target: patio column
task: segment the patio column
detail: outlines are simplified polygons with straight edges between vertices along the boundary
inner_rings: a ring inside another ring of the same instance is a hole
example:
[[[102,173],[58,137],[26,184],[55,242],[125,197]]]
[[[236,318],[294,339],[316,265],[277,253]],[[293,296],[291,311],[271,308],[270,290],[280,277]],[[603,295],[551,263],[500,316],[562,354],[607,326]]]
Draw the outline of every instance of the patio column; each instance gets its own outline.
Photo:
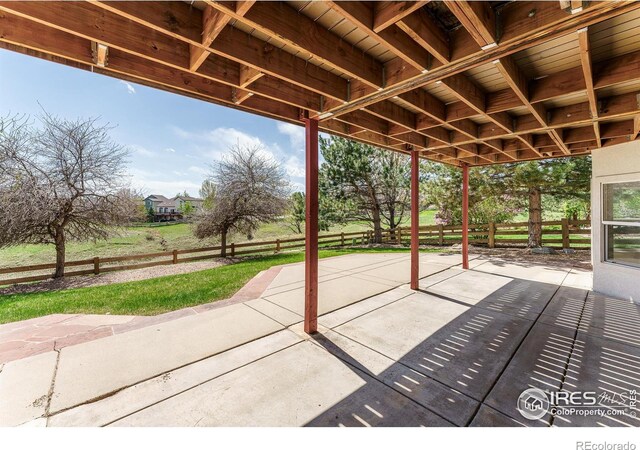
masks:
[[[469,183],[468,164],[464,163],[462,165],[462,183],[463,187],[462,192],[462,265],[463,269],[469,269],[468,256],[468,197]]]
[[[410,185],[411,193],[411,265],[410,288],[413,290],[419,290],[419,153],[409,146],[411,153],[411,181]]]
[[[309,334],[317,332],[317,320],[318,272],[318,120],[305,116],[303,120],[305,124],[306,152],[306,188],[305,247],[305,306],[304,331]]]

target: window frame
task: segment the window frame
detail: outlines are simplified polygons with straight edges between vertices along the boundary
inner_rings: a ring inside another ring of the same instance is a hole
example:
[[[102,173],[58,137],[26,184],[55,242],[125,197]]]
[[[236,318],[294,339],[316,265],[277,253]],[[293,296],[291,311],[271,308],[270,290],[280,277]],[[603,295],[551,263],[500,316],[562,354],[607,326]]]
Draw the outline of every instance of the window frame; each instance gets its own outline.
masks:
[[[640,178],[635,178],[631,179],[627,179],[611,181],[602,181],[600,184],[600,210],[601,232],[602,262],[610,264],[618,265],[634,269],[640,269],[640,264],[634,264],[615,260],[608,257],[609,241],[609,236],[608,227],[613,226],[637,227],[640,233],[640,221],[626,221],[606,220],[605,216],[606,212],[606,201],[605,186],[610,185],[628,183],[636,183],[640,184]]]

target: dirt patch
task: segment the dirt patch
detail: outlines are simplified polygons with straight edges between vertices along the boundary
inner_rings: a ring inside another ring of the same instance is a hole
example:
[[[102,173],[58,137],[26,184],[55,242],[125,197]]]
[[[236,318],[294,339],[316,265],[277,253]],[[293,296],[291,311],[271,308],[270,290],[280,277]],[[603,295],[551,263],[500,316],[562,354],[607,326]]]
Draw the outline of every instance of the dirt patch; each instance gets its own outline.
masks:
[[[140,269],[111,272],[106,274],[72,277],[68,278],[47,280],[37,283],[14,285],[2,288],[0,288],[0,295],[6,295],[39,292],[44,292],[105,285],[133,281],[138,281],[171,275],[182,274],[204,270],[222,266],[233,262],[232,260],[221,258],[211,260],[152,267]]]

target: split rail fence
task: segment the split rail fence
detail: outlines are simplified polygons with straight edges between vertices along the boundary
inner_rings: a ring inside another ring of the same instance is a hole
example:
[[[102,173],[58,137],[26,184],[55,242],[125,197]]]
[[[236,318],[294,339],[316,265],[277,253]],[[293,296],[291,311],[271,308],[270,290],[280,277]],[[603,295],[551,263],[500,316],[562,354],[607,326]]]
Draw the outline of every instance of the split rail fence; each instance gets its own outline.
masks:
[[[67,277],[136,269],[204,260],[222,256],[222,246],[207,247],[142,254],[110,257],[96,257],[89,259],[65,262],[65,268],[73,269],[64,273]],[[469,244],[474,245],[485,245],[491,248],[523,245],[527,243],[527,222],[511,223],[491,223],[481,225],[473,225],[469,227]],[[589,221],[572,221],[564,219],[559,221],[551,221],[543,222],[543,245],[558,248],[573,248],[588,249],[591,241],[590,236]],[[283,251],[302,248],[305,244],[305,237],[292,238],[258,242],[231,243],[226,246],[226,256],[231,257],[279,253]],[[0,285],[4,285],[39,281],[51,278],[55,263],[25,266],[0,268]],[[433,225],[419,227],[420,244],[445,246],[462,243],[462,228],[458,226]],[[369,244],[375,240],[372,230],[360,232],[338,233],[319,236],[319,247],[339,247]],[[409,245],[410,229],[399,227],[393,230],[383,230],[382,239],[385,244]],[[21,274],[19,277],[7,278],[14,274]]]

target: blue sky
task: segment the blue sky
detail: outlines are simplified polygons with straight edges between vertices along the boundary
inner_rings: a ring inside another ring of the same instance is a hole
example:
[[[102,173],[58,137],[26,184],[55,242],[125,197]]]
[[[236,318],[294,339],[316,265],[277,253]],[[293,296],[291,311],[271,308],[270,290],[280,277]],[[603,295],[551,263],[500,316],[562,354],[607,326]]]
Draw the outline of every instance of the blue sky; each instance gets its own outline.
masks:
[[[132,83],[0,49],[0,115],[15,114],[37,116],[41,111],[39,104],[50,113],[68,118],[98,117],[116,127],[111,133],[114,140],[130,149],[129,173],[132,185],[147,194],[153,193],[172,196],[185,190],[195,196],[213,161],[222,157],[231,144],[261,144],[269,156],[282,163],[295,190],[304,190],[304,128]]]

